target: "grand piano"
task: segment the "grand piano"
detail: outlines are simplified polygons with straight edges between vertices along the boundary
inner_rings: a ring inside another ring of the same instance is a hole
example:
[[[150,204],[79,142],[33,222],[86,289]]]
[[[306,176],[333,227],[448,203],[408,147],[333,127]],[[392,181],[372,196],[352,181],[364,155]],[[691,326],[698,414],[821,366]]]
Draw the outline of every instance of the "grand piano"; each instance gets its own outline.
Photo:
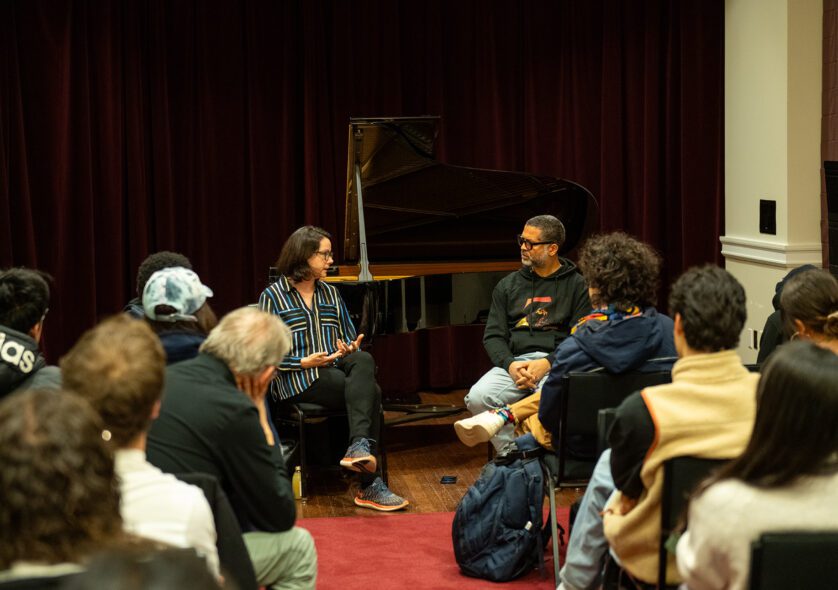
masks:
[[[510,272],[520,267],[519,250],[515,240],[527,218],[540,214],[553,214],[563,221],[568,235],[561,254],[571,252],[596,223],[596,201],[587,189],[569,180],[525,173],[480,169],[444,164],[436,160],[436,146],[441,120],[439,116],[349,119],[347,178],[343,261],[330,280],[339,284],[360,330],[370,338],[379,369],[379,380],[385,395],[406,399],[413,390],[467,387],[491,366],[482,346],[482,325],[427,320],[426,291],[441,292],[456,300],[456,289],[451,288],[451,277],[461,273]],[[412,323],[408,321],[409,308],[419,308],[419,319]]]

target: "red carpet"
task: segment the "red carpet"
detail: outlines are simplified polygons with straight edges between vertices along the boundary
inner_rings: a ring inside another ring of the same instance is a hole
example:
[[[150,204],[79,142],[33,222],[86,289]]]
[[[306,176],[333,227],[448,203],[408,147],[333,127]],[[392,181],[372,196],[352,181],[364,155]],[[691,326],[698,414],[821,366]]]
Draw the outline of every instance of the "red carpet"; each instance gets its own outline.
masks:
[[[323,590],[367,590],[371,588],[414,590],[465,590],[489,588],[522,587],[549,590],[554,589],[551,550],[547,550],[547,579],[542,580],[536,570],[517,580],[500,585],[462,575],[454,559],[451,536],[452,513],[406,513],[402,514],[372,514],[368,517],[312,518],[299,520],[298,525],[309,530],[315,539],[319,563],[317,588]],[[567,530],[568,508],[559,509],[558,520]]]

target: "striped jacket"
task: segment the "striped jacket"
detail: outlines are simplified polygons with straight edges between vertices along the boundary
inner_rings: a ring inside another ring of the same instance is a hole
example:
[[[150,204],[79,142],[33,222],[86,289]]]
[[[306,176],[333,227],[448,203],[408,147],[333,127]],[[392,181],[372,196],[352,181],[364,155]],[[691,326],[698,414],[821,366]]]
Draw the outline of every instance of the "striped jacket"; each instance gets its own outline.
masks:
[[[278,315],[292,332],[291,349],[279,366],[279,372],[271,387],[274,396],[279,399],[288,399],[305,391],[319,378],[318,367],[301,369],[301,359],[315,352],[326,352],[330,354],[338,350],[337,343],[338,338],[348,343],[356,338],[356,331],[345,304],[335,287],[317,279],[315,283],[313,309],[309,309],[298,292],[284,275],[262,292],[258,302],[259,309]]]

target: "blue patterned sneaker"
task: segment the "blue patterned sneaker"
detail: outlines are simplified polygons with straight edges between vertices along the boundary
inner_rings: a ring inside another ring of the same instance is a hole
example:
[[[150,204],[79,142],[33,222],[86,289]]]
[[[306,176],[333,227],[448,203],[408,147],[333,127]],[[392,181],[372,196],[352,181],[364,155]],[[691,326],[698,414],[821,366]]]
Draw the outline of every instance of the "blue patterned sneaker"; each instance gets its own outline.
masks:
[[[350,470],[360,472],[374,473],[377,467],[377,462],[375,457],[372,452],[370,439],[360,438],[349,446],[344,457],[340,462],[341,466]]]
[[[359,490],[354,500],[355,504],[361,507],[369,508],[381,511],[393,511],[402,509],[408,506],[409,502],[391,491],[379,476],[367,487]]]

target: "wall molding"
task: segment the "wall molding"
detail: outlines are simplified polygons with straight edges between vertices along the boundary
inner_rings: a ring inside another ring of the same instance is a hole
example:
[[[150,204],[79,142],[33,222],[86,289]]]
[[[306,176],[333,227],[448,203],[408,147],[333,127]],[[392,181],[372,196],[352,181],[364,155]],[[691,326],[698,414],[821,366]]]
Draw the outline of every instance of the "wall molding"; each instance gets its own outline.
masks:
[[[821,243],[817,242],[791,244],[731,236],[720,236],[722,247],[721,253],[727,259],[783,268],[793,268],[806,264],[810,264],[820,267],[823,259]]]

